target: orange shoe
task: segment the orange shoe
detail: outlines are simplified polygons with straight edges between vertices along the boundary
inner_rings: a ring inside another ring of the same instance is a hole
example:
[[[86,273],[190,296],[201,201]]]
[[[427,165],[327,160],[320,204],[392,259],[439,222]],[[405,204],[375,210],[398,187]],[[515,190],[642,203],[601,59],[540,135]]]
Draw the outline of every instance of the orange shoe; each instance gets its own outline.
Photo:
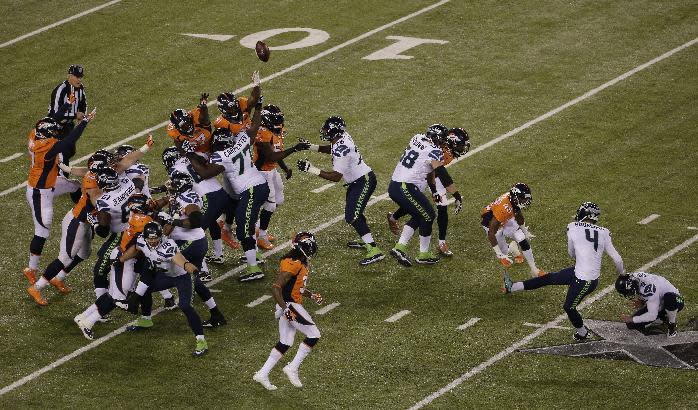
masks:
[[[400,229],[399,222],[396,220],[392,219],[392,213],[388,212],[387,215],[387,223],[388,221],[390,231],[395,235],[400,235]]]
[[[258,238],[257,240],[257,244],[260,249],[269,250],[273,249],[274,245],[266,238]]]
[[[28,288],[27,287],[27,291],[37,304],[41,306],[45,306],[49,303],[44,299],[43,298],[40,291],[36,290],[34,286],[33,285]]]
[[[544,271],[540,269],[539,269],[537,273],[537,276],[540,277],[545,276],[547,273]]]
[[[55,277],[48,282],[55,287],[59,292],[63,294],[67,294],[70,293],[71,289],[66,286],[63,280],[60,279],[56,277]]]
[[[267,235],[266,237],[268,241],[272,243],[275,242],[275,238],[271,233],[267,233]],[[259,237],[259,228],[256,228],[256,237],[260,238]]]
[[[233,237],[230,232],[226,229],[223,221],[219,221],[218,224],[221,229],[221,238],[225,244],[231,248],[232,249],[240,249],[240,244]]]
[[[439,253],[443,255],[448,257],[453,256],[453,252],[450,251],[448,245],[444,242],[443,244],[439,244],[438,247],[438,249]]]
[[[517,264],[523,264],[525,261],[525,259],[523,255],[519,255],[514,257],[514,262]]]
[[[23,274],[29,282],[30,285],[34,285],[36,282],[37,269],[31,269],[27,267],[23,270]]]

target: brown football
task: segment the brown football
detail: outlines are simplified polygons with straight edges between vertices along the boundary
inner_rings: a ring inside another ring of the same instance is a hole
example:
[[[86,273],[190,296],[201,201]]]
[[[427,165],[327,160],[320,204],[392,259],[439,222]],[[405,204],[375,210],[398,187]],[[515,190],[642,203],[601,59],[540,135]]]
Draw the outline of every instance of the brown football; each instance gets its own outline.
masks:
[[[260,41],[256,42],[255,50],[258,57],[261,61],[266,62],[269,60],[270,55],[270,51],[268,47],[264,42]]]

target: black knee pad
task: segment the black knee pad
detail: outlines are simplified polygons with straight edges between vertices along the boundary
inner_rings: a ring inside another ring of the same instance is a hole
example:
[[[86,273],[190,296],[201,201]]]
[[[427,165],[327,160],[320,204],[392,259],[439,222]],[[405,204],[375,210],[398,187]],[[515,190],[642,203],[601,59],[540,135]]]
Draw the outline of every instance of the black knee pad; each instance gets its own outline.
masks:
[[[107,293],[105,293],[98,298],[95,303],[97,306],[100,316],[103,316],[111,312],[116,306],[114,301],[112,297]]]
[[[530,245],[527,239],[525,239],[518,243],[522,251],[527,251],[531,249]]]
[[[285,352],[291,347],[280,342],[278,342],[275,346],[274,348],[280,352],[281,354],[285,354]]]
[[[43,250],[44,245],[47,239],[36,235],[35,234],[30,243],[30,252],[35,255],[41,255]]]
[[[319,338],[305,338],[303,342],[303,343],[312,348],[313,347],[316,345],[319,340]]]

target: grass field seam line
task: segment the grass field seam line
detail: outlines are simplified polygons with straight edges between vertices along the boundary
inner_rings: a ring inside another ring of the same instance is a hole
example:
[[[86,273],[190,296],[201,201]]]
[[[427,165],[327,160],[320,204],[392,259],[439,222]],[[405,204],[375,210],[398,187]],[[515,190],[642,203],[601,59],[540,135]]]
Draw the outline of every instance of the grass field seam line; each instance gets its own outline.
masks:
[[[324,51],[268,76],[260,79],[261,83],[267,82],[273,79],[302,67],[323,57],[371,36],[372,35],[398,24],[424,13],[449,2],[451,0],[442,0],[438,2],[372,30]],[[169,124],[169,120],[162,122],[107,146],[104,149],[110,150],[156,130],[164,127]],[[26,185],[26,181],[10,188],[0,191],[0,197],[7,195],[20,189]],[[232,92],[236,95],[253,88],[253,82]],[[75,166],[91,157],[91,153],[70,162]],[[218,103],[215,99],[206,104],[210,107]]]
[[[4,43],[0,44],[0,48],[3,48],[48,30],[84,16],[100,10],[104,8],[120,2],[122,0],[113,0],[109,2],[84,11],[67,18],[61,20],[28,33],[8,41]]]
[[[411,410],[417,410],[429,404],[436,399],[452,390],[467,380],[471,378],[530,342],[543,334],[546,330],[560,326],[563,321],[567,319],[566,313],[563,313],[525,337],[460,376],[442,388],[426,397],[408,409]],[[698,233],[682,243],[637,269],[637,271],[645,271],[655,266],[691,245],[698,240]],[[604,289],[585,300],[577,307],[580,310],[592,304],[598,300],[604,297],[615,289],[615,285],[608,285]]]
[[[315,189],[311,190],[312,193],[320,193],[336,185],[336,183],[330,183],[323,185]]]
[[[523,326],[539,328],[545,326],[542,324],[532,323],[528,322],[524,322],[523,325]],[[551,328],[555,329],[566,330],[573,330],[573,328],[572,327],[564,326],[552,326]]]
[[[318,315],[322,315],[326,314],[337,307],[340,306],[340,303],[336,302],[334,302],[322,308],[317,310],[315,313]]]

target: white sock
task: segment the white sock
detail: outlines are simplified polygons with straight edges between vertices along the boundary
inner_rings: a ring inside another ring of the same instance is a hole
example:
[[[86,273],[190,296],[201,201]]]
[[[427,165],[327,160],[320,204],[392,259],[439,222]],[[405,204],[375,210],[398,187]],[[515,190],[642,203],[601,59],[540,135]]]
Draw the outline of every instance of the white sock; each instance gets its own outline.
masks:
[[[429,251],[430,245],[431,235],[427,236],[421,236],[420,234],[419,239],[420,243],[419,247],[420,249],[420,253],[424,253]]]
[[[104,294],[108,292],[109,291],[105,288],[95,288],[95,292],[96,298],[98,298]]]
[[[152,315],[142,315],[141,318],[145,320],[152,320]]]
[[[283,355],[283,354],[276,349],[277,348],[272,348],[272,349],[268,358],[261,369],[260,369],[258,373],[267,376]]]
[[[257,261],[256,256],[257,252],[256,249],[252,249],[244,252],[246,257],[248,266],[255,266],[257,265]]]
[[[201,263],[201,271],[204,272],[209,272],[209,267],[208,269],[207,263],[204,258],[204,260]]]
[[[530,268],[532,273],[536,273],[537,275],[538,269],[536,266],[534,257],[531,249],[526,250],[522,252]]]
[[[368,244],[370,243],[374,243],[374,240],[372,235],[370,232],[362,236],[361,237],[364,243]]]
[[[37,270],[39,265],[41,255],[37,255],[33,254],[30,253],[29,258],[29,266],[28,266],[30,269]]]
[[[524,290],[524,286],[523,282],[517,282],[513,283],[511,288],[511,292],[523,291]]]
[[[90,314],[98,309],[96,304],[91,304],[81,315],[84,317],[88,317]]]
[[[166,299],[172,298],[173,296],[169,289],[166,289],[159,292],[162,297]]]
[[[267,234],[266,230],[259,229],[258,239],[259,238],[267,238]]]
[[[148,288],[148,286],[142,282],[139,281],[135,291],[139,296],[143,296],[146,292]]]
[[[580,335],[581,336],[586,336],[588,332],[585,326],[583,326],[579,328],[576,328],[576,333]]]
[[[439,245],[441,246],[445,244],[447,242],[444,240],[439,239],[438,242]]]
[[[212,309],[216,307],[216,303],[213,297],[212,297],[203,303],[209,308],[207,309]]]
[[[389,220],[393,222],[397,222],[397,218],[396,220],[391,212],[389,215]]]
[[[36,282],[34,285],[35,289],[40,291],[45,288],[45,286],[50,282],[43,276],[41,276]]]
[[[308,346],[304,343],[301,343],[293,360],[288,366],[297,370],[305,358],[312,350],[312,348]]]
[[[213,246],[214,256],[218,257],[222,257],[223,255],[223,243],[222,239],[217,239],[212,241],[213,242]]]
[[[56,276],[58,279],[63,281],[67,277],[68,273],[63,270],[61,270]]]
[[[84,316],[83,323],[87,327],[91,329],[93,326],[101,317],[101,316],[96,308],[95,310],[88,315]]]
[[[403,228],[400,238],[398,242],[398,243],[406,246],[413,235],[415,231],[413,228],[407,225],[404,225]]]
[[[203,335],[196,335],[196,339],[197,341],[201,340],[205,340],[205,336]]]

